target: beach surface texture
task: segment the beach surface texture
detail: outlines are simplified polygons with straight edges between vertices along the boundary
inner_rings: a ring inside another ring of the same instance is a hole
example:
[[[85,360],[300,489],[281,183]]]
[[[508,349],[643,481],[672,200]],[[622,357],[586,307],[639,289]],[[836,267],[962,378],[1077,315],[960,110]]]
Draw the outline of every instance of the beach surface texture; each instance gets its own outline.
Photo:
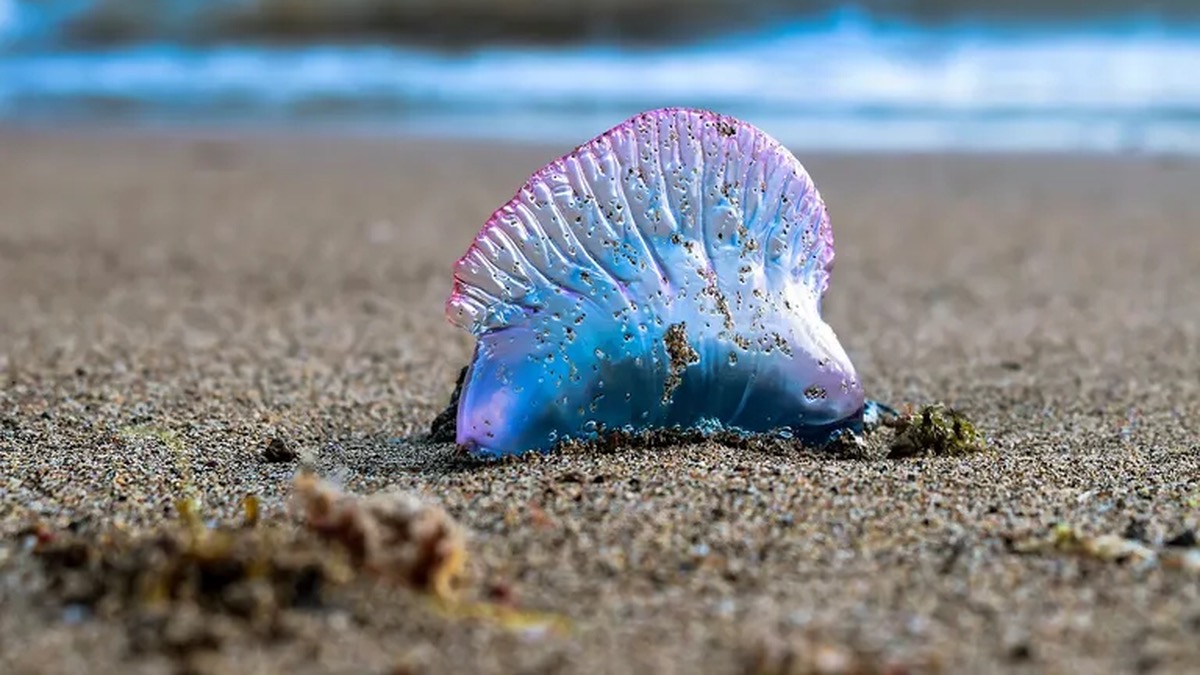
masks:
[[[901,407],[942,401],[968,415],[988,442],[985,450],[963,456],[843,459],[780,444],[743,447],[712,442],[644,447],[572,448],[547,456],[480,465],[425,437],[470,355],[472,339],[443,318],[453,264],[494,209],[561,148],[321,137],[6,132],[0,143],[0,672],[679,673],[886,672],[1187,672],[1200,662],[1200,573],[1187,565],[1188,536],[1200,523],[1200,161],[1136,156],[799,155],[828,204],[838,253],[824,314],[857,366],[868,396]],[[211,601],[205,582],[180,595],[115,589],[108,577],[129,578],[118,543],[179,526],[181,502],[195,507],[193,528],[233,527],[242,521],[246,495],[257,497],[259,528],[294,542],[299,557],[334,545],[302,539],[292,504],[294,476],[304,463],[358,496],[396,487],[444,509],[465,531],[466,564],[453,602],[354,573],[303,602]],[[44,552],[77,541],[76,553]]]

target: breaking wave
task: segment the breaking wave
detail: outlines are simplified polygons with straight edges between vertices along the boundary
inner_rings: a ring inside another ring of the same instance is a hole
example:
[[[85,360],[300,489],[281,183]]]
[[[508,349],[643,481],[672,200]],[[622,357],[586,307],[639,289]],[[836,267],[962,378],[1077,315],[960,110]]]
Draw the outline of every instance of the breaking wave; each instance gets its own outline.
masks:
[[[535,3],[561,12],[541,11],[538,26],[587,25],[595,40],[486,42],[452,48],[378,37],[403,17],[451,14],[459,21],[502,7],[518,16],[534,3],[500,3],[489,0],[343,0],[162,0],[0,0],[0,32],[9,47],[0,50],[0,119],[34,122],[86,119],[316,123],[427,133],[563,142],[589,136],[637,111],[668,105],[708,107],[746,118],[793,145],[842,148],[1200,151],[1200,30],[1163,22],[1167,14],[1075,25],[937,24],[930,8],[979,6],[974,0],[957,3],[918,2],[925,25],[846,10],[828,12],[824,2],[766,1],[756,10],[772,17],[826,11],[786,22],[760,20],[740,31],[719,30],[701,38],[633,44],[603,34],[623,35],[625,0]],[[254,41],[250,37],[296,35],[316,31],[321,39]],[[639,3],[645,17],[684,0]],[[692,3],[719,17],[725,0]],[[502,32],[523,36],[512,16]],[[395,23],[373,19],[389,7]],[[267,28],[249,30],[239,15]],[[131,19],[132,7],[155,10]],[[208,7],[205,21],[194,20],[201,7]],[[356,27],[374,27],[366,40]],[[586,22],[577,14],[595,6]]]

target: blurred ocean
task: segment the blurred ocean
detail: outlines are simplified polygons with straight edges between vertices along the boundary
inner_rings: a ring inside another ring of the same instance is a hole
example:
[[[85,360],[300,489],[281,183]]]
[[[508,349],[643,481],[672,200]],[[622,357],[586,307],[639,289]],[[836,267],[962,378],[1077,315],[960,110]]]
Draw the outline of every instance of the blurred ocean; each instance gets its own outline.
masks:
[[[0,0],[0,122],[40,125],[119,123],[248,126],[259,128],[328,128],[563,143],[582,140],[640,110],[667,105],[701,106],[744,117],[794,147],[827,149],[1200,152],[1200,0],[989,3],[982,0],[878,0],[842,7],[815,0],[739,3],[732,0],[597,0],[593,3],[466,0]]]

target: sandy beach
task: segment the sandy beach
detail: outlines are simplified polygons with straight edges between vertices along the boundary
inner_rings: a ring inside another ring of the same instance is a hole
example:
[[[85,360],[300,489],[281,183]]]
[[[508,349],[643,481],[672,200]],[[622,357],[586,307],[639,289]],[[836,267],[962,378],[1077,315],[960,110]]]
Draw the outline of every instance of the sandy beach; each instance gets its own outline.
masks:
[[[452,265],[482,223],[534,170],[568,148],[283,135],[0,132],[0,671],[5,673],[312,672],[365,673],[754,673],[849,665],[889,672],[1193,672],[1200,660],[1200,575],[1166,567],[1020,546],[1059,525],[1090,536],[1125,535],[1155,548],[1200,524],[1200,160],[1132,156],[800,155],[829,205],[837,244],[837,264],[825,311],[874,398],[898,406],[944,402],[968,413],[988,439],[988,450],[961,458],[846,460],[793,450],[732,448],[713,443],[651,449],[582,450],[488,465],[470,463],[423,435],[448,398],[473,341],[442,318]],[[263,459],[271,439],[279,439],[355,494],[397,487],[442,505],[468,532],[465,598],[493,598],[563,619],[564,631],[532,630],[434,610],[418,593],[361,579],[331,590],[318,608],[287,610],[288,630],[272,638],[234,632],[201,648],[137,650],[127,610],[92,614],[64,601],[32,548],[30,532],[87,537],[151,531],[176,520],[175,500],[193,490],[206,520],[236,522],[247,494],[257,495],[267,521],[294,528],[286,509],[298,462]]]

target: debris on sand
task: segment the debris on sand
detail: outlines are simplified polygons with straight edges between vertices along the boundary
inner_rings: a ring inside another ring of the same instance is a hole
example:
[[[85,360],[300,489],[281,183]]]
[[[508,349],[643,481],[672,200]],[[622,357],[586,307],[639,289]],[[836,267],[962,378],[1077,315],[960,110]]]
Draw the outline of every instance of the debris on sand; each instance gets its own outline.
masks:
[[[417,592],[413,597],[435,614],[452,621],[484,622],[529,636],[566,632],[570,625],[564,617],[519,609],[509,601],[462,601],[454,597],[454,585],[463,575],[466,558],[464,530],[441,508],[404,493],[381,493],[369,496],[348,495],[310,473],[304,471],[295,478],[295,493],[303,523],[264,517],[257,496],[245,496],[241,522],[218,524],[204,522],[195,499],[182,497],[175,503],[179,519],[152,530],[133,534],[122,530],[59,532],[35,525],[23,531],[24,546],[40,564],[46,597],[74,622],[95,616],[122,621],[133,652],[153,652],[188,659],[245,636],[263,641],[294,636],[298,610],[336,609],[337,599],[328,592],[360,580],[394,582]]]
[[[835,433],[821,448],[822,453],[844,459],[873,460],[919,457],[957,456],[985,449],[984,439],[970,420],[962,413],[939,403],[923,405],[914,412],[911,408],[900,414],[885,406],[873,422],[866,424],[863,432],[847,429]]]
[[[842,459],[853,459],[870,461],[888,458],[888,446],[882,435],[878,433],[861,433],[847,429],[834,434],[820,449],[824,453]]]
[[[266,461],[272,463],[281,463],[290,462],[296,459],[300,455],[295,449],[283,439],[279,437],[273,437],[269,442],[262,452],[262,458]]]
[[[209,527],[200,520],[190,499],[180,499],[177,506],[181,521],[156,531],[132,535],[119,530],[97,534],[54,534],[38,537],[32,554],[41,562],[47,591],[70,615],[120,617],[127,621],[133,650],[183,653],[218,646],[226,634],[248,632],[270,638],[282,632],[284,609],[322,606],[325,589],[350,581],[352,571],[345,553],[331,549],[311,534],[291,528],[260,527],[257,499],[245,499],[246,517],[241,525]]]
[[[347,495],[310,473],[301,473],[295,480],[296,493],[308,528],[327,540],[339,542],[348,551],[355,566],[387,580],[406,584],[418,590],[431,591],[439,597],[448,598],[453,594],[453,582],[462,575],[466,560],[465,535],[456,522],[439,506],[424,503],[414,495],[403,493],[379,493],[366,497]]]
[[[385,580],[403,584],[428,594],[435,612],[453,620],[480,620],[529,636],[570,631],[570,624],[564,617],[520,609],[503,602],[461,601],[454,597],[455,582],[463,576],[466,559],[464,530],[440,507],[426,503],[408,493],[379,493],[365,497],[344,494],[333,485],[307,472],[296,477],[296,491],[308,528],[330,541],[337,542],[348,551],[355,568]]]
[[[915,412],[906,412],[884,423],[896,432],[889,449],[889,457],[896,458],[927,456],[957,456],[980,451],[985,447],[984,439],[975,426],[963,413],[939,403],[924,406]]]
[[[1094,536],[1085,533],[1065,523],[1059,523],[1050,530],[1049,536],[1026,538],[1014,541],[1010,544],[1010,548],[1017,553],[1034,554],[1058,552],[1067,553],[1104,562],[1127,564],[1139,572],[1159,567],[1200,575],[1200,548],[1194,546],[1180,546],[1178,542],[1189,542],[1188,533],[1174,537],[1159,546],[1152,543],[1113,534]]]

